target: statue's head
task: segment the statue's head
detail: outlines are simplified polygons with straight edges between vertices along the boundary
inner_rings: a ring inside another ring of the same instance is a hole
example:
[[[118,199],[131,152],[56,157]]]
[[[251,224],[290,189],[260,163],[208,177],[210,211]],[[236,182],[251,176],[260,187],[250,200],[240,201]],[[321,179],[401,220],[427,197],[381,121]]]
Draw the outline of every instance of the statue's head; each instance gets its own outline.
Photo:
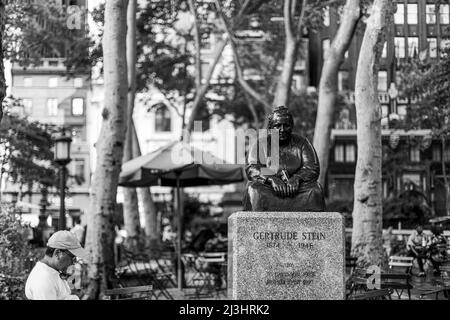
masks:
[[[280,142],[285,142],[290,140],[293,128],[293,118],[287,107],[283,106],[279,106],[274,109],[272,113],[269,114],[268,119],[268,129],[274,129],[279,131],[279,136]]]

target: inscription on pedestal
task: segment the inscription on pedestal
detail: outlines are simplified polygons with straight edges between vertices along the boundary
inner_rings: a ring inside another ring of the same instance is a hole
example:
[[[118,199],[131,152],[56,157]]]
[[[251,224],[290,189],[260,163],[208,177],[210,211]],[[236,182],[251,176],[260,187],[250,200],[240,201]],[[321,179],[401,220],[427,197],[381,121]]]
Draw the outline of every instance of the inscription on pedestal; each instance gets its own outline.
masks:
[[[229,297],[233,299],[344,299],[345,295],[344,222],[341,214],[326,212],[297,213],[263,212],[238,212],[229,217],[229,250],[228,275]]]

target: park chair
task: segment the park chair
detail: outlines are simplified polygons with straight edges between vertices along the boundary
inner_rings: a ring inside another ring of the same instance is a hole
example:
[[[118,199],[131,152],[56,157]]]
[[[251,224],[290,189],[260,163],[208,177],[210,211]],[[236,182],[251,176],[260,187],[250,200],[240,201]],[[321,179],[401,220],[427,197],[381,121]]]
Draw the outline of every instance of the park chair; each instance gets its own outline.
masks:
[[[411,298],[411,290],[413,287],[411,283],[411,275],[408,273],[404,273],[382,272],[380,275],[380,289],[389,289],[396,293],[399,299],[400,299],[404,292],[406,291],[408,295],[409,301]],[[367,284],[367,278],[372,275],[365,270],[367,269],[361,268],[356,268],[350,280],[349,289],[346,297],[350,297],[354,294],[361,293],[368,291]]]
[[[165,281],[165,275],[161,275],[152,267],[151,262],[148,256],[140,254],[135,254],[127,250],[123,249],[125,260],[125,266],[116,270],[116,275],[122,286],[127,286],[126,284],[127,280],[134,280],[139,286],[152,285],[153,289],[152,293],[156,300],[162,297],[170,300],[174,299],[167,289]]]
[[[111,300],[151,300],[152,295],[153,291],[153,286],[136,286],[134,287],[127,287],[121,288],[109,289],[105,291],[105,296]]]
[[[390,258],[389,256],[389,261],[388,266],[389,264],[389,269],[398,271],[403,270],[407,273],[410,274],[412,273],[413,263],[414,258],[412,257],[398,256],[391,256]]]
[[[377,290],[372,290],[364,292],[359,294],[355,294],[348,297],[348,300],[391,300],[392,289],[375,289]]]
[[[170,258],[163,256],[156,256],[158,257],[150,258],[150,262],[154,262],[157,271],[157,275],[165,284],[167,286],[169,285],[175,287],[178,285],[175,281],[174,267],[171,262],[171,256]]]
[[[408,297],[408,299],[411,300],[411,290],[413,287],[411,283],[411,273],[386,273],[381,273],[381,288],[389,288],[393,290],[397,295],[400,300],[403,294],[406,290]]]
[[[206,253],[201,253],[197,255],[193,254],[184,254],[184,262],[188,270],[193,274],[190,278],[190,283],[195,289],[193,293],[186,296],[197,299],[216,296],[217,298],[222,294],[226,297],[226,253],[210,252]],[[217,268],[215,269],[216,273],[211,269],[211,264],[214,264]],[[220,280],[220,284],[216,282]],[[225,289],[223,288],[225,282]]]

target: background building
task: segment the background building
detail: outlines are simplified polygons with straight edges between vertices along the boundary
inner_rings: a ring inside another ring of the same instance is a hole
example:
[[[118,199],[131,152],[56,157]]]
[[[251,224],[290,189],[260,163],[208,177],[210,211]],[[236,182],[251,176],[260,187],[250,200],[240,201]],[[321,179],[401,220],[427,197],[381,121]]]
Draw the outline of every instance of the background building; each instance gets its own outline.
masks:
[[[54,53],[42,52],[41,64],[24,67],[14,62],[11,67],[10,93],[13,97],[22,99],[23,105],[23,110],[14,110],[21,115],[26,116],[29,120],[64,127],[72,138],[71,153],[71,161],[67,167],[69,174],[67,184],[69,192],[66,196],[66,210],[70,217],[81,216],[88,209],[90,177],[91,172],[89,147],[87,143],[87,100],[91,85],[89,80],[89,74],[72,74],[68,75],[64,64],[65,58]],[[23,215],[34,225],[38,223],[39,206],[42,197],[40,187],[36,185],[30,197],[20,199],[19,206],[31,215]],[[49,189],[47,213],[51,216],[50,222],[52,226],[57,226],[60,200],[58,188],[54,187]],[[77,5],[82,10],[86,9],[87,0],[70,1],[62,0],[58,4],[65,6]],[[43,28],[47,26],[45,22],[37,19],[35,28]],[[17,186],[7,184],[4,193],[17,189]],[[80,32],[84,32],[84,26]],[[70,218],[67,224],[71,224]],[[63,48],[60,52],[65,52]]]
[[[450,149],[442,151],[438,141],[431,141],[430,132],[426,130],[411,131],[397,130],[405,117],[409,106],[417,104],[418,101],[401,97],[396,87],[399,82],[399,64],[406,59],[438,59],[442,48],[450,45],[449,40],[443,38],[450,21],[450,4],[441,3],[438,11],[435,1],[399,0],[397,4],[397,10],[394,17],[394,25],[389,28],[386,42],[383,49],[378,77],[379,98],[382,110],[382,118],[384,155],[387,155],[387,146],[395,150],[404,149],[407,158],[393,175],[388,170],[388,166],[383,165],[383,193],[385,197],[396,194],[411,187],[412,183],[425,193],[436,215],[445,215],[445,202],[444,187],[440,162],[443,155],[448,162]],[[330,163],[328,171],[328,191],[331,199],[353,200],[353,186],[357,152],[355,111],[353,106],[347,110],[343,110],[332,134],[332,148],[330,154]],[[328,10],[324,16],[324,28],[319,32],[310,36],[310,54],[311,84],[318,87],[324,57],[339,26],[339,9],[333,8]],[[364,31],[358,28],[338,74],[338,90],[346,96],[350,106],[354,101],[354,87],[358,57]]]

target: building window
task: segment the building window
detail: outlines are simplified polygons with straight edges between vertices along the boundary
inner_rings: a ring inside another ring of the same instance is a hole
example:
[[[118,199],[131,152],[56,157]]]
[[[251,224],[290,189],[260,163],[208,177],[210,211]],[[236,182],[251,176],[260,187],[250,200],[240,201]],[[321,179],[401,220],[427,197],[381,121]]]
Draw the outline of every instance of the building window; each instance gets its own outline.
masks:
[[[394,38],[395,52],[395,57],[398,58],[405,58],[406,53],[405,46],[405,38],[401,37],[396,37]]]
[[[54,77],[52,77],[48,79],[48,87],[57,87],[58,83],[58,78]]]
[[[383,91],[383,92],[387,91],[388,87],[387,75],[387,71],[378,71],[378,91]]]
[[[55,98],[51,98],[47,100],[47,112],[48,116],[56,116],[58,113],[58,100]]]
[[[75,159],[74,164],[74,176],[77,184],[80,185],[84,184],[86,182],[85,173],[85,159]]]
[[[73,98],[72,101],[72,106],[71,111],[72,109],[72,115],[76,116],[80,116],[84,115],[84,99],[82,98]]]
[[[324,26],[327,26],[327,28],[330,24],[330,13],[329,6],[326,6],[323,10],[323,22]]]
[[[417,24],[418,22],[418,5],[416,4],[408,4],[407,7],[407,23],[410,24]]]
[[[440,22],[442,24],[449,24],[450,16],[450,5],[448,4],[442,4],[439,6]]]
[[[408,37],[408,56],[411,57],[417,57],[418,55],[418,49],[419,41],[418,37]]]
[[[335,162],[344,162],[345,158],[344,157],[344,145],[342,144],[336,144],[334,150],[334,151]]]
[[[356,148],[354,144],[350,143],[346,144],[338,143],[335,145],[334,152],[334,156],[335,162],[343,162],[354,163],[356,160]]]
[[[432,58],[436,58],[437,56],[437,39],[435,38],[428,38],[427,40],[428,44],[429,56]]]
[[[387,198],[388,196],[388,184],[386,180],[382,180],[382,188],[383,198]]]
[[[32,112],[33,100],[31,99],[25,98],[27,99],[22,99],[25,114],[30,115]]]
[[[419,146],[415,146],[410,148],[410,161],[413,162],[420,162],[420,150]]]
[[[400,119],[400,120],[404,120],[407,114],[407,106],[405,105],[398,105],[397,108],[397,113]]]
[[[397,4],[397,9],[394,16],[394,23],[397,24],[404,24],[404,4]]]
[[[385,41],[383,46],[382,53],[381,57],[384,58],[388,57],[387,56],[387,41]]]
[[[211,49],[212,44],[211,44],[213,41],[214,40],[210,38],[213,37],[210,33],[204,33],[206,34],[202,34],[201,39],[201,49],[205,51],[210,51]]]
[[[25,77],[24,80],[24,87],[32,87],[33,84],[32,77]]]
[[[381,105],[381,110],[382,118],[387,118],[389,114],[389,106],[387,105]]]
[[[327,56],[328,51],[330,47],[330,39],[325,39],[323,40],[322,41],[322,56],[323,60],[325,60]]]
[[[81,78],[74,78],[74,87],[77,88],[82,88],[83,86],[83,79]]]
[[[161,105],[157,107],[155,114],[155,131],[158,132],[166,132],[171,130],[171,122],[170,113],[168,109],[165,105]]]
[[[433,4],[427,4],[426,7],[426,23],[429,24],[436,24],[436,6]]]
[[[441,160],[441,145],[434,145],[433,148],[433,152],[432,157],[433,161],[440,162]]]
[[[354,144],[346,144],[345,149],[345,161],[348,162],[355,162],[356,156],[356,149]]]
[[[349,77],[349,72],[347,71],[339,71],[338,74],[338,91],[343,91],[350,90]]]
[[[446,146],[445,152],[444,155],[444,161],[446,162],[450,162],[450,146]]]

